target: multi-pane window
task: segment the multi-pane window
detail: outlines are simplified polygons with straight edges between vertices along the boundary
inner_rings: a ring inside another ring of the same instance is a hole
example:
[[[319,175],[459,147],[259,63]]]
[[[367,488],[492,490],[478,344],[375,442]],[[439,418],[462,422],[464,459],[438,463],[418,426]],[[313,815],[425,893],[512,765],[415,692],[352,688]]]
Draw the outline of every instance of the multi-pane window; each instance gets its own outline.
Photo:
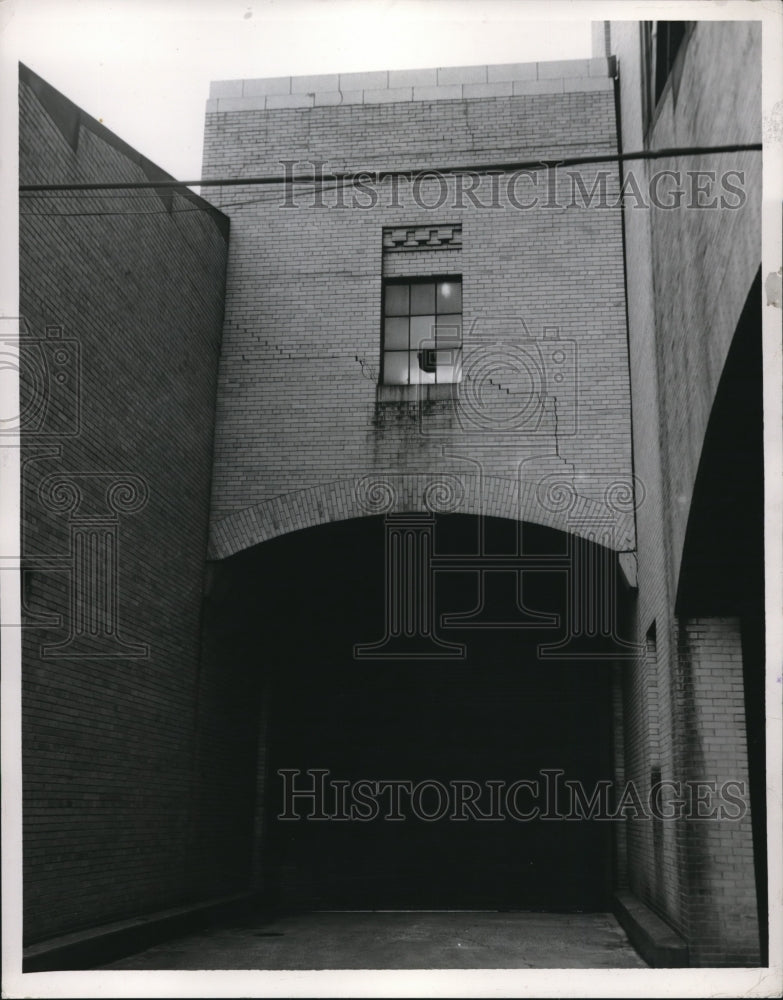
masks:
[[[688,24],[682,21],[660,21],[656,23],[655,36],[655,97],[656,103],[660,99],[667,79],[673,66],[676,55],[685,37]]]
[[[462,282],[459,276],[423,280],[399,279],[388,280],[384,283],[383,358],[382,383],[394,385],[454,383],[461,381],[462,327]]]
[[[656,107],[662,96],[668,79],[672,72],[676,57],[684,42],[693,23],[686,21],[651,21],[642,23],[643,57],[644,63],[645,85],[643,98],[645,118],[648,124],[652,121]]]

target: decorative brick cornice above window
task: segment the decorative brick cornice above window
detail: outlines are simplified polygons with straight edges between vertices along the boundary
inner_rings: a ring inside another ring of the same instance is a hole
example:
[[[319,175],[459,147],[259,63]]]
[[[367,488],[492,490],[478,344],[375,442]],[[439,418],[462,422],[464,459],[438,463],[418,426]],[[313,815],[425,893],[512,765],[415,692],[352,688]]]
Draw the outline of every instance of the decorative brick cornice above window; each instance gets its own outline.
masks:
[[[431,226],[399,227],[383,228],[383,252],[390,252],[429,249],[462,249],[462,224],[446,224]]]

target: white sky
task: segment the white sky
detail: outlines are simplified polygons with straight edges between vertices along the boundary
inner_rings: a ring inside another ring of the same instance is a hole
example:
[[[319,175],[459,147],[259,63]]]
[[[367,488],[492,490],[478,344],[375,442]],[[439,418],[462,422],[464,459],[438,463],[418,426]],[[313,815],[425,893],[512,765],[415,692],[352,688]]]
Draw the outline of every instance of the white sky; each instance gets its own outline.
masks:
[[[763,266],[765,274],[781,266],[780,208],[783,179],[783,143],[779,126],[783,89],[780,0],[693,2],[682,0],[391,0],[0,0],[0,251],[0,318],[18,316],[16,149],[16,59],[23,62],[143,154],[182,180],[200,177],[204,107],[210,80],[330,72],[579,58],[590,55],[590,19],[620,19],[765,17],[765,123]],[[101,974],[99,986],[91,974],[38,974],[34,986],[17,990],[21,939],[19,637],[17,629],[3,628],[3,658],[4,712],[1,736],[3,759],[3,901],[6,908],[3,931],[4,985],[12,996],[205,995],[205,973],[171,973],[177,980],[136,972],[129,987],[126,975]],[[715,993],[762,996],[778,992],[777,979],[763,983],[760,970],[647,970],[631,981],[615,970],[553,971],[533,980],[486,969],[472,980],[468,971],[424,981],[420,972],[395,980],[402,992],[467,993],[519,996],[521,992],[558,996],[657,995],[701,997]],[[209,977],[217,995],[312,995],[315,984],[326,995],[366,995],[390,984],[390,978],[343,981],[322,974],[317,983],[264,980],[262,991],[255,974],[225,972]],[[768,679],[770,773],[776,776],[769,817],[773,912],[770,943],[781,941],[780,784],[779,668]],[[780,316],[769,306],[764,312],[765,362],[772,377],[765,380],[768,482],[781,482]],[[0,558],[19,552],[19,475],[16,448],[0,448]],[[781,549],[780,503],[777,499],[767,521],[767,560],[774,569],[770,577],[768,641],[774,653],[783,643],[779,614]],[[5,621],[19,621],[18,588],[7,587],[0,594]]]
[[[180,179],[200,178],[204,111],[211,80],[337,72],[579,58],[590,56],[590,3],[541,3],[527,0],[116,0],[0,0],[3,53],[12,45],[16,57],[143,154]]]

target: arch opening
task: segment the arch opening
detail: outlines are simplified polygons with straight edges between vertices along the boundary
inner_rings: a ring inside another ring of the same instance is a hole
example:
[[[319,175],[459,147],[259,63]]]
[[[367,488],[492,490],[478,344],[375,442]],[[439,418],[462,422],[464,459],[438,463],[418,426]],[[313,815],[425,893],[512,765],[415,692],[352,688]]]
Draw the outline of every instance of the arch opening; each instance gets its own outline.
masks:
[[[617,556],[601,546],[552,529],[495,518],[450,514],[432,517],[426,533],[432,544],[432,627],[447,653],[435,656],[394,646],[394,656],[373,655],[389,632],[389,519],[368,517],[288,534],[234,556],[217,566],[206,617],[207,661],[224,663],[223,687],[230,699],[231,676],[242,674],[233,705],[233,753],[244,753],[244,763],[232,773],[235,822],[255,883],[272,903],[283,908],[519,908],[577,910],[607,909],[612,883],[612,824],[596,818],[574,821],[575,797],[599,793],[613,809],[612,663],[634,652],[621,638],[627,628],[628,595],[615,569]],[[398,606],[398,633],[405,634],[406,611]],[[609,608],[596,608],[597,595],[609,593]],[[427,580],[418,579],[416,594],[426,596]],[[406,583],[402,603],[412,594]]]

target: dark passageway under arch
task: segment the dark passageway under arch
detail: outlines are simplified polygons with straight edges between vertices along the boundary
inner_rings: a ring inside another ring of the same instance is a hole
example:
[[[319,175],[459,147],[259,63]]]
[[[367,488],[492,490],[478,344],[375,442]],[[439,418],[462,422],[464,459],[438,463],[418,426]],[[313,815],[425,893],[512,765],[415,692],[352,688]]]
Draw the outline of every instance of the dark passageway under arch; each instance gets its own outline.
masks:
[[[545,787],[557,779],[559,790],[550,800],[550,812],[568,813],[572,800],[562,782],[577,781],[590,795],[598,782],[613,778],[610,659],[546,659],[539,647],[559,642],[566,626],[567,576],[562,567],[569,536],[527,523],[522,527],[521,552],[554,558],[552,570],[524,572],[520,603],[515,572],[506,570],[484,575],[483,607],[477,570],[436,572],[434,622],[442,641],[464,646],[464,654],[438,659],[356,659],[355,646],[370,646],[384,635],[384,520],[379,517],[347,521],[299,532],[259,545],[221,564],[209,602],[209,636],[213,653],[243,666],[246,686],[235,707],[240,730],[257,713],[263,718],[257,776],[249,729],[245,739],[245,825],[266,898],[282,908],[472,908],[607,909],[612,877],[611,822],[519,817],[532,810],[546,813]],[[349,798],[357,781],[437,782],[449,791],[448,814],[426,819],[439,812],[438,789],[422,789],[418,812],[402,790],[402,818],[390,820],[391,790],[378,795],[378,816],[348,819],[305,819],[321,805],[300,796],[292,810],[298,818],[283,820],[286,790],[314,788],[312,770],[327,771],[324,813],[341,815],[332,782],[350,782]],[[520,540],[516,522],[441,514],[433,521],[435,555],[511,554]],[[454,782],[475,782],[481,790],[475,811],[504,818],[483,820],[462,809],[463,819],[454,819]],[[517,818],[503,808],[505,788],[520,780],[539,781],[538,789],[522,786],[514,800]],[[612,565],[613,555],[601,550],[605,558],[595,565]],[[443,628],[444,614],[462,618]],[[256,793],[254,844],[252,808]],[[279,770],[299,773],[284,779]]]

